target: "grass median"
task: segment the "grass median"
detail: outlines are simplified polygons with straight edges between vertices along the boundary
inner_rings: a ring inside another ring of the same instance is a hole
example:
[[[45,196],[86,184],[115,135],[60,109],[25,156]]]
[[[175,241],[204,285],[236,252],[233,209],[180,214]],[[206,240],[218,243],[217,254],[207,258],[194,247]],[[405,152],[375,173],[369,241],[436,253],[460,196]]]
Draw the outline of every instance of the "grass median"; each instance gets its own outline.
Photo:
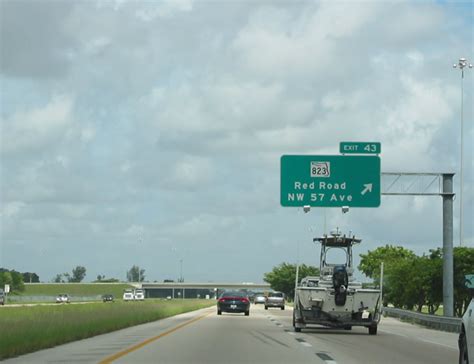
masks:
[[[0,309],[0,326],[1,330],[0,351],[0,360],[55,346],[136,325],[161,319],[183,313],[214,305],[214,300],[147,300],[143,302],[123,302],[62,305],[56,306],[6,307]]]

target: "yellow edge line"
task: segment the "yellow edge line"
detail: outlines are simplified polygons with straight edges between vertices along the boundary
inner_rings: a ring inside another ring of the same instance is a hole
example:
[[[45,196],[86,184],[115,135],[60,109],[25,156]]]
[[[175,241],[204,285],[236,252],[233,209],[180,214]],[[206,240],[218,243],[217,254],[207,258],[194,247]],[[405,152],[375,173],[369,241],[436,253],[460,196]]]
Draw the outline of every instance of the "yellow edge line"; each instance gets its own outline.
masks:
[[[155,341],[176,331],[201,319],[211,314],[211,312],[205,314],[186,322],[175,327],[154,337],[148,339],[142,342],[132,346],[124,350],[110,356],[106,358],[99,362],[99,364],[109,364],[113,362],[113,361],[122,357],[147,345]]]

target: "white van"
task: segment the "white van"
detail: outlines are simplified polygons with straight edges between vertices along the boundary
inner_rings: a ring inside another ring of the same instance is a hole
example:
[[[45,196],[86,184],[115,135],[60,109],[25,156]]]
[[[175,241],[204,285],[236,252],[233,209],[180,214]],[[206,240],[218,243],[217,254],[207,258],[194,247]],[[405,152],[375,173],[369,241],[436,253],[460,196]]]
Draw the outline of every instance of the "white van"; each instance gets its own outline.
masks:
[[[134,299],[134,291],[131,289],[125,289],[123,295],[123,300],[126,301],[133,301]]]
[[[134,293],[134,299],[137,300],[144,300],[145,298],[144,291],[141,289],[136,289]]]

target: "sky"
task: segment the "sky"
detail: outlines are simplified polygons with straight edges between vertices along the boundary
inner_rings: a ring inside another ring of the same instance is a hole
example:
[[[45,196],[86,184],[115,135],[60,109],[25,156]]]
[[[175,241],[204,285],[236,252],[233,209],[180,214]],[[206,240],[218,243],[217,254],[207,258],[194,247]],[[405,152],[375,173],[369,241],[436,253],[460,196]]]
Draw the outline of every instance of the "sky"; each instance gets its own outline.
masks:
[[[335,228],[363,239],[354,252],[356,265],[361,254],[387,244],[400,245],[421,255],[442,245],[442,199],[438,196],[382,196],[379,208],[352,208],[344,215],[340,208],[314,208],[309,212],[280,205],[280,159],[282,155],[338,155],[340,141],[366,141],[381,142],[381,172],[454,172],[454,246],[459,246],[460,206],[461,84],[464,88],[463,170],[464,245],[474,247],[474,186],[473,70],[465,69],[465,76],[451,66],[462,56],[473,62],[473,3],[446,1],[101,1],[22,1],[0,0],[1,22],[0,123],[1,162],[0,177],[0,267],[37,273],[44,283],[80,264],[88,269],[85,281],[95,280],[97,275],[124,280],[132,265],[143,267],[148,282],[179,278],[181,271],[186,282],[263,282],[263,274],[283,262],[319,265],[319,249],[311,239]]]

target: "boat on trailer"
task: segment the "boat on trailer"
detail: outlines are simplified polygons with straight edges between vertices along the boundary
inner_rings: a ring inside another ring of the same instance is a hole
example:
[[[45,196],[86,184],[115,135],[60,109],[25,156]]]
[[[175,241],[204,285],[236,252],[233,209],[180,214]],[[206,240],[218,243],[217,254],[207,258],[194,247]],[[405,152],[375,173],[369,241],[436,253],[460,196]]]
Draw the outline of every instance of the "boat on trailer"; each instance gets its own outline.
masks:
[[[342,235],[338,230],[329,234],[312,240],[321,245],[320,260],[320,277],[309,276],[302,279],[299,285],[295,286],[295,298],[293,316],[294,331],[299,332],[310,325],[320,325],[351,330],[353,326],[362,326],[368,328],[369,335],[376,335],[378,326],[381,316],[381,289],[362,288],[362,284],[354,279],[354,274],[352,250],[353,246],[360,243],[362,239],[357,239],[353,236]],[[333,249],[342,250],[345,254],[345,261],[336,264],[327,262],[328,252]]]

